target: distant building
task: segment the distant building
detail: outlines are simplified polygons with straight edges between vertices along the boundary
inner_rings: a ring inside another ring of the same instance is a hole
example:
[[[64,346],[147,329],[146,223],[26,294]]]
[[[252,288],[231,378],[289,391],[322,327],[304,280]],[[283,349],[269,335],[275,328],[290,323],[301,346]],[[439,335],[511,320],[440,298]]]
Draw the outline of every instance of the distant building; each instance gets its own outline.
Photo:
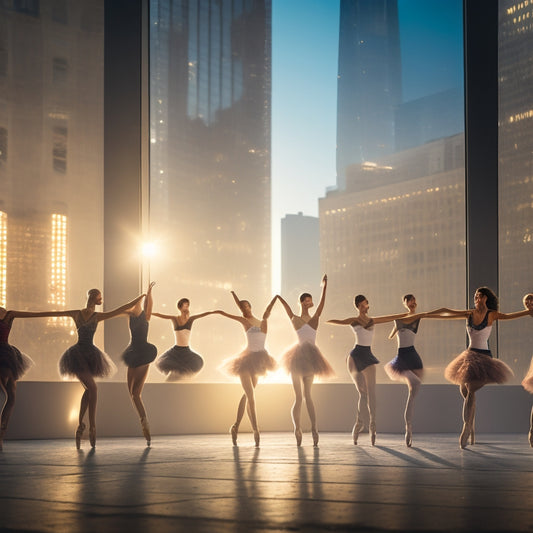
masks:
[[[288,301],[295,302],[301,293],[308,292],[317,296],[321,280],[319,242],[319,221],[318,217],[307,216],[300,212],[296,214],[287,214],[281,221],[281,288],[282,294]]]

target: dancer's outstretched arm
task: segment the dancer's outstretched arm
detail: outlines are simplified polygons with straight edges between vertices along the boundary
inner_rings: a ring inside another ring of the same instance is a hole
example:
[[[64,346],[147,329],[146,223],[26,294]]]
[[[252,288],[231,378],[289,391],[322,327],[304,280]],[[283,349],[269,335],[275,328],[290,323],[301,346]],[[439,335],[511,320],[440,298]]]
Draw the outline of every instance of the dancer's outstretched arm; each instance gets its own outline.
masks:
[[[130,308],[135,306],[146,294],[141,294],[133,300],[111,311],[105,312],[96,312],[96,317],[98,321],[109,319],[117,316],[123,313]]]
[[[273,306],[277,298],[277,295],[272,298],[272,299],[264,311],[261,323],[261,328],[262,332],[266,333],[267,331],[267,321],[270,316]]]
[[[284,299],[281,295],[277,295],[277,297],[283,306],[290,320],[291,319],[295,316],[295,315],[289,305]]]
[[[347,317],[349,318],[341,319],[330,319],[325,322],[331,324],[336,325],[350,325],[355,322],[357,322],[357,317]]]
[[[47,311],[39,312],[8,310],[5,316],[11,315],[14,318],[21,318],[44,317],[51,317],[68,316],[72,318],[79,313],[79,310],[52,311]]]
[[[204,317],[209,315],[216,314],[221,314],[216,310],[214,311],[209,311],[205,312],[190,316],[190,321],[192,322],[196,320]]]
[[[149,321],[151,317],[153,308],[153,302],[152,289],[155,284],[155,282],[151,282],[148,287],[144,302],[144,310],[147,322],[148,321]]]
[[[174,320],[178,317],[176,315],[172,315],[155,312],[152,312],[151,314],[156,317],[164,319]]]
[[[320,300],[315,312],[313,315],[313,319],[315,317],[319,318],[323,310],[325,303],[326,292],[327,286],[327,275],[325,274],[322,279],[322,288]]]

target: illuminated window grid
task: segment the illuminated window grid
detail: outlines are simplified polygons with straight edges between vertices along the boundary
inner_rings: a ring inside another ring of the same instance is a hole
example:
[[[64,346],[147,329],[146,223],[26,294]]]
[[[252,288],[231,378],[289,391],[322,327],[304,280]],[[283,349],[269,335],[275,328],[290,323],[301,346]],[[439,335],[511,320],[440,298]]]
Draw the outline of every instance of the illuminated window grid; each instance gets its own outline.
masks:
[[[55,310],[62,310],[66,308],[66,297],[67,245],[67,216],[58,214],[52,214],[51,221],[51,257],[50,280],[50,293],[48,303],[52,305]],[[69,317],[49,317],[49,324],[60,326],[68,326],[69,322]]]
[[[6,306],[7,290],[7,213],[0,211],[0,306],[4,307]]]

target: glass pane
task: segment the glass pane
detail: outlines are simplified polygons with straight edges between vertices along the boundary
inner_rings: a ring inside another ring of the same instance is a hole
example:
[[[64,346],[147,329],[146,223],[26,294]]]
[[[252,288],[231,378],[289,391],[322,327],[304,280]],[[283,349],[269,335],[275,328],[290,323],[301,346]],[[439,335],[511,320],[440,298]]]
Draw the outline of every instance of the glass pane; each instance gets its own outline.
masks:
[[[103,0],[85,0],[67,3],[54,0],[3,2],[0,8],[0,305],[15,310],[59,310],[84,307],[87,288],[102,286],[103,274]],[[73,343],[76,332],[72,319],[27,318],[14,320],[9,341],[31,357],[36,363],[25,377],[31,380],[58,380],[57,363],[64,349]],[[88,18],[94,22],[89,29],[81,23]],[[97,337],[96,342],[102,345],[103,338]]]
[[[499,245],[500,301],[503,312],[521,310],[523,294],[533,291],[530,266],[533,259],[533,163],[531,146],[533,113],[533,74],[530,67],[530,52],[533,41],[531,26],[533,19],[533,4],[528,2],[499,1],[499,207]],[[531,355],[531,343],[528,333],[530,326],[528,317],[499,324],[499,356],[511,366],[515,374],[515,382],[519,383],[529,367]]]

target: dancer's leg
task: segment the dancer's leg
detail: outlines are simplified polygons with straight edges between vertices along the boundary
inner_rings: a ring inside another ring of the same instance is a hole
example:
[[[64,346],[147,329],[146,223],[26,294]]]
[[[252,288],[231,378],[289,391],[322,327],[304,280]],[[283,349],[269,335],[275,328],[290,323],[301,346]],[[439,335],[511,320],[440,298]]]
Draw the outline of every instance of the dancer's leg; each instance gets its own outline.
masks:
[[[528,435],[530,446],[533,447],[533,405],[532,407],[530,419],[530,430]]]
[[[461,393],[464,397],[463,410],[463,428],[460,437],[460,447],[464,449],[467,445],[469,437],[472,431],[473,423],[475,416],[475,392],[485,384],[481,382],[471,382],[469,383],[465,383],[461,385]],[[463,394],[466,390],[466,396]]]
[[[347,363],[348,369],[358,393],[358,401],[356,405],[356,412],[355,423],[352,432],[352,436],[354,444],[357,444],[359,434],[363,429],[366,421],[368,425],[368,395],[365,378],[362,373],[358,372],[352,357],[348,355]]]
[[[292,381],[295,394],[295,400],[291,412],[294,428],[294,432],[297,444],[297,447],[301,445],[302,438],[301,421],[301,417],[302,395],[301,377],[297,375],[291,374]]]
[[[133,368],[128,368],[127,378],[130,395],[133,404],[139,416],[143,433],[148,445],[151,445],[151,436],[146,412],[142,398],[142,391],[148,374],[149,366],[148,364]]]
[[[371,444],[374,445],[376,437],[376,365],[372,364],[363,370],[362,373],[364,377],[366,386],[368,393],[368,409],[370,422],[369,423],[369,429],[371,440]]]
[[[314,404],[311,393],[312,386],[314,378],[314,375],[310,375],[304,376],[302,378],[304,390],[304,394],[306,405],[307,410],[311,423],[311,428],[313,439],[313,445],[317,447],[319,438],[318,433],[316,419],[316,414]]]
[[[9,421],[11,415],[14,407],[16,396],[16,381],[10,371],[8,371],[0,378],[0,386],[5,396],[5,400],[1,410],[0,427],[0,452],[3,448],[3,439],[5,435]]]
[[[243,394],[239,402],[236,419],[235,423],[231,426],[230,431],[232,438],[233,445],[236,446],[237,442],[238,431],[245,412],[247,400],[246,395],[247,394]]]
[[[419,390],[421,382],[419,371],[406,371],[403,375],[408,387],[408,391],[409,391],[404,414],[405,426],[405,441],[407,446],[410,447],[412,443],[412,421],[414,409],[414,400]]]
[[[83,427],[83,418],[87,409],[89,412],[89,437],[91,446],[95,448],[96,434],[96,425],[95,421],[96,417],[97,393],[97,386],[93,376],[89,373],[84,373],[77,376],[80,382],[81,382],[85,389],[81,402],[80,407],[79,421],[80,425],[79,427]]]
[[[255,444],[257,448],[259,445],[260,439],[257,421],[254,389],[257,382],[257,378],[249,373],[240,374],[241,383],[245,393],[247,402],[247,412],[254,434]]]

